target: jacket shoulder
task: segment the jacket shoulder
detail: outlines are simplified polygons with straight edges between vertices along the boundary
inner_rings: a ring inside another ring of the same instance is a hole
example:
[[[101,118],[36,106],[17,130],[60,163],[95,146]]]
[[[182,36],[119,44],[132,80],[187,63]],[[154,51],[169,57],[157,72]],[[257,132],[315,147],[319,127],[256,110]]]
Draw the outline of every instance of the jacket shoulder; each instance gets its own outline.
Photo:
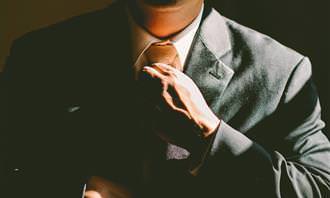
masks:
[[[241,73],[247,75],[252,76],[253,82],[253,86],[259,87],[255,83],[261,82],[264,84],[258,88],[266,90],[275,89],[277,94],[281,95],[284,91],[296,69],[305,59],[309,60],[305,56],[284,45],[272,38],[255,30],[248,28],[233,21],[225,18],[231,40],[232,50],[233,68],[237,74]],[[311,65],[308,60],[308,70],[311,71]],[[311,76],[310,72],[306,71],[305,76]],[[299,83],[304,84],[304,81]]]
[[[90,12],[77,16],[72,17],[63,21],[53,24],[41,28],[27,33],[15,40],[13,43],[11,52],[23,50],[27,53],[30,51],[38,51],[38,53],[44,53],[48,52],[53,49],[55,50],[59,49],[63,50],[71,47],[76,47],[83,44],[93,40],[97,39],[98,35],[102,34],[106,29],[111,29],[114,24],[119,23],[118,19],[122,14],[122,4],[117,3],[113,3],[107,7],[102,9]]]
[[[263,34],[225,18],[226,23],[231,44],[231,51],[226,58],[226,62],[235,72],[231,86],[227,89],[227,93],[247,99],[242,103],[246,104],[245,108],[252,112],[255,124],[265,116],[272,114],[285,99],[288,88],[293,84],[297,87],[301,88],[307,81],[310,77],[311,66],[307,58],[301,54],[285,46],[269,36]],[[253,123],[248,122],[246,128],[252,127]],[[295,72],[303,69],[305,72]],[[252,108],[254,107],[263,107],[261,108]],[[295,90],[296,93],[300,90]],[[299,67],[303,64],[303,67]]]
[[[232,20],[225,18],[225,19],[231,39],[232,48],[234,56],[237,55],[244,59],[251,59],[250,61],[266,69],[277,70],[275,69],[286,70],[291,70],[303,59],[303,55],[288,47],[282,44],[269,36],[268,36],[257,31],[242,25]]]
[[[105,8],[80,15],[65,20],[30,32],[20,37],[13,42],[9,55],[6,62],[5,70],[14,70],[11,72],[27,73],[31,74],[43,72],[50,73],[45,71],[61,65],[66,65],[75,60],[81,60],[81,57],[87,57],[104,42],[105,39],[115,32],[113,27],[118,28],[122,23],[117,19],[125,14],[120,6],[123,5],[115,3]],[[64,70],[68,68],[60,68]],[[72,67],[73,63],[69,66]]]

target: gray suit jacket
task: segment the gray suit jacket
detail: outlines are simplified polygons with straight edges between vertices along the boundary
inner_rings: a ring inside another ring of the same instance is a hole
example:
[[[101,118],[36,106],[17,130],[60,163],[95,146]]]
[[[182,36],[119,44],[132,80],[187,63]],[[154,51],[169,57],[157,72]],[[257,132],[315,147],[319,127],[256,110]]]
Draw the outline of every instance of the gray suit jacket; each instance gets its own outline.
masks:
[[[144,153],[162,154],[156,148],[159,142],[150,134],[145,131],[138,118],[145,117],[138,108],[139,88],[132,79],[131,61],[127,56],[130,52],[129,30],[123,5],[119,3],[103,10],[83,15],[55,25],[30,33],[19,39],[13,45],[6,69],[3,74],[1,85],[6,97],[1,96],[6,114],[2,115],[6,123],[1,133],[4,158],[2,163],[3,183],[9,198],[32,194],[43,197],[44,193],[56,197],[64,192],[67,197],[76,197],[81,194],[82,186],[89,175],[102,175],[131,187],[142,196],[165,197],[203,196],[208,197],[328,197],[330,193],[330,143],[321,131],[324,125],[320,118],[320,107],[317,94],[311,80],[311,65],[308,59],[268,37],[225,18],[213,9],[206,5],[201,25],[196,35],[184,71],[197,84],[210,107],[222,120],[198,175],[193,178],[179,168],[180,160],[169,163],[159,158],[162,162],[153,181],[145,182],[143,178],[141,161],[149,156]],[[96,159],[84,161],[86,157]]]

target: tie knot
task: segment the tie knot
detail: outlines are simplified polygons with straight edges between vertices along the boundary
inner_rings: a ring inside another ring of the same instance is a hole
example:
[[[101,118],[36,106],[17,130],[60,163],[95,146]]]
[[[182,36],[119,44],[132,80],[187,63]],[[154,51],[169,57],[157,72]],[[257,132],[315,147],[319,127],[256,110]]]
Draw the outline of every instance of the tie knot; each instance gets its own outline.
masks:
[[[155,63],[162,63],[170,65],[178,69],[182,70],[180,61],[177,50],[176,49],[172,42],[168,40],[164,41],[163,41],[152,43],[149,47],[145,52],[146,57],[148,66],[149,65],[151,65]]]

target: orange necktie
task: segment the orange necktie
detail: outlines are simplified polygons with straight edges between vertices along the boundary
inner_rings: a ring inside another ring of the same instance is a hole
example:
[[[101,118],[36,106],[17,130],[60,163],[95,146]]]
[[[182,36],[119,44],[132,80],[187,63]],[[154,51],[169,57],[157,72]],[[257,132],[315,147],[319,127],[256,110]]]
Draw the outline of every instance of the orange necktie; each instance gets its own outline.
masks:
[[[145,51],[145,55],[147,60],[147,65],[151,65],[155,63],[162,63],[170,65],[177,69],[182,70],[182,68],[177,50],[176,49],[172,42],[168,40],[164,41],[156,42],[150,45],[149,48]]]
[[[150,47],[145,51],[145,55],[147,63],[147,65],[151,65],[155,63],[162,63],[170,65],[175,68],[182,71],[183,70],[179,57],[178,53],[175,47],[171,41],[167,40],[165,41],[157,42],[150,45]],[[173,144],[167,143],[166,155],[166,159],[184,159],[188,158],[189,154],[190,153],[186,150]]]

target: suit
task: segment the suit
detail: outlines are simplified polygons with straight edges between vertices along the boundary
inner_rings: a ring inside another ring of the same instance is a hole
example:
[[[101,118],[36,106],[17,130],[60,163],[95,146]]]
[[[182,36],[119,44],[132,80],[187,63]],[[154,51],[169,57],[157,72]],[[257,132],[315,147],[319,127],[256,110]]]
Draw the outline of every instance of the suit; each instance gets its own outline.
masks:
[[[206,5],[200,27],[194,39],[191,51],[185,65],[184,73],[193,79],[214,113],[222,120],[198,175],[194,177],[179,171],[180,161],[167,162],[157,155],[162,153],[159,141],[141,125],[138,99],[140,88],[134,80],[131,65],[129,31],[124,5],[117,3],[105,9],[74,18],[25,35],[14,43],[2,77],[3,103],[5,125],[2,133],[4,161],[2,169],[4,174],[3,186],[10,197],[18,197],[23,194],[38,197],[51,196],[80,197],[88,175],[101,175],[130,187],[141,196],[162,197],[202,196],[207,197],[328,197],[330,192],[330,143],[321,131],[324,125],[320,118],[319,100],[311,79],[311,64],[307,58],[262,34],[238,24],[220,15],[217,11]],[[152,156],[151,160],[162,162],[157,168],[151,181],[144,181],[141,161]]]

